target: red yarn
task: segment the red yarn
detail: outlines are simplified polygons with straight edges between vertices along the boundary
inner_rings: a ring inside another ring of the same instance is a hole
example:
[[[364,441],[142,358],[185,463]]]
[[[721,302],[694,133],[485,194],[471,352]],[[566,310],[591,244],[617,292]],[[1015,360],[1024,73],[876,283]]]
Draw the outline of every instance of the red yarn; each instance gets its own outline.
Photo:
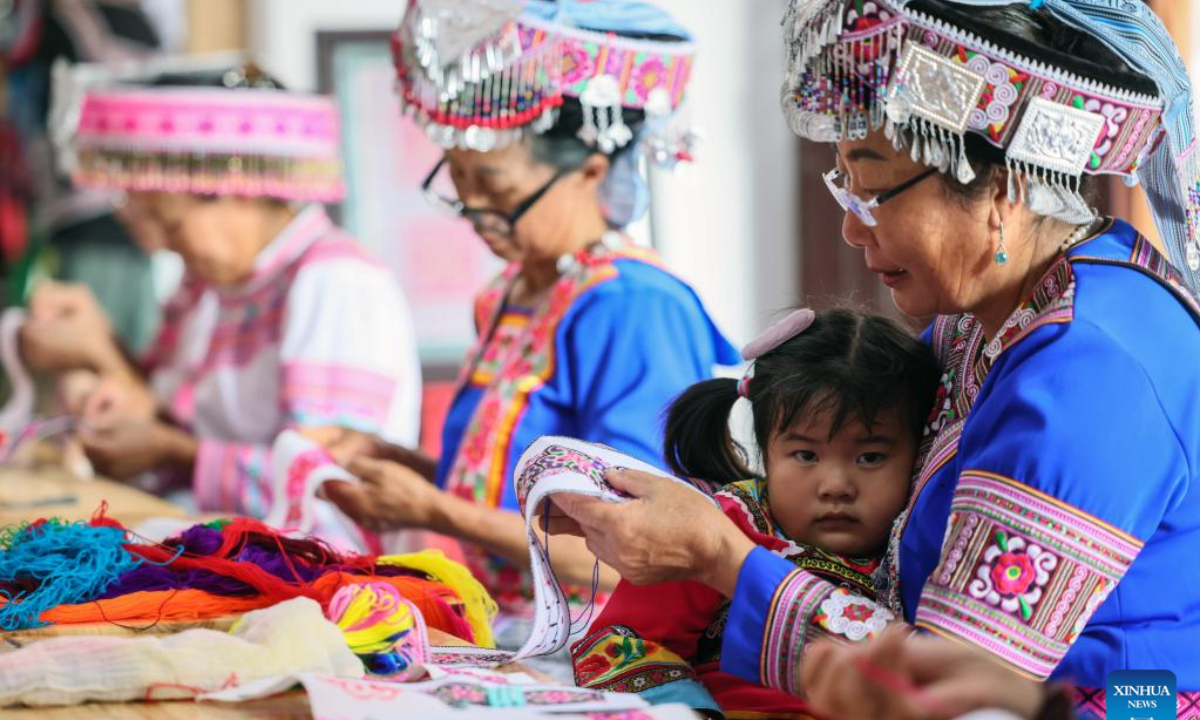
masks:
[[[228,597],[194,589],[138,592],[83,604],[59,606],[41,615],[44,621],[61,624],[181,621],[217,618],[266,607],[297,597],[310,597],[326,609],[334,594],[345,585],[370,581],[390,583],[420,609],[428,626],[473,643],[473,631],[462,610],[462,601],[453,589],[432,580],[418,577],[376,575],[376,557],[340,553],[316,538],[288,538],[255,519],[237,518],[220,529],[222,545],[210,555],[181,554],[176,544],[126,544],[126,550],[150,563],[180,570],[204,570],[240,581],[258,592],[254,597]],[[233,559],[250,546],[277,552],[292,572],[291,580],[279,577],[251,562]],[[106,516],[107,503],[100,506],[90,524],[125,529],[121,523]],[[305,582],[297,568],[298,564],[323,573],[311,582]]]

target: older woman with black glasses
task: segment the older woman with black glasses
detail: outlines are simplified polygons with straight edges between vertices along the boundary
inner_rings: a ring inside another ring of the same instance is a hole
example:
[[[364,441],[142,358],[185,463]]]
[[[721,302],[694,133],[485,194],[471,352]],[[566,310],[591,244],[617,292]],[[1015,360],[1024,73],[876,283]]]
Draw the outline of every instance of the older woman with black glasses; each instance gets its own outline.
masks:
[[[686,159],[688,135],[669,123],[682,97],[693,55],[687,32],[655,7],[639,3],[527,3],[523,14],[500,20],[466,56],[436,57],[437,33],[443,26],[434,3],[412,4],[397,36],[397,62],[403,99],[432,137],[448,149],[423,186],[430,199],[471,222],[492,251],[510,264],[476,302],[479,341],[467,360],[443,432],[443,456],[436,461],[411,451],[355,440],[339,449],[359,452],[347,465],[365,484],[331,492],[343,510],[371,529],[424,528],[465,540],[472,568],[507,613],[527,614],[531,593],[525,524],[518,513],[510,472],[524,448],[541,435],[568,435],[602,443],[651,462],[660,462],[661,414],[670,400],[691,384],[711,376],[714,366],[738,362],[735,351],[714,325],[693,290],[666,271],[652,252],[633,246],[619,230],[645,211],[644,192],[636,167],[644,150],[657,160]],[[577,586],[592,586],[595,560],[581,542],[555,544],[553,561],[559,578]],[[440,173],[448,173],[458,197],[446,198],[434,192]],[[488,14],[471,3],[457,3],[447,12]],[[604,569],[598,579],[601,589],[615,586],[616,574]]]

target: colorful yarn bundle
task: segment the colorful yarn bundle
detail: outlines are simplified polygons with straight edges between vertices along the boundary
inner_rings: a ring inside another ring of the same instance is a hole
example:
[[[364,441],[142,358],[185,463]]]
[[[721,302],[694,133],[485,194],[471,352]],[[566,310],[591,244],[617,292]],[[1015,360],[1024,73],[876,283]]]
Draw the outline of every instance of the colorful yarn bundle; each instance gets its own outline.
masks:
[[[29,627],[39,624],[121,623],[154,624],[164,621],[187,621],[236,615],[298,597],[311,598],[327,609],[342,588],[371,583],[378,593],[393,593],[410,603],[428,626],[475,644],[490,646],[494,602],[468,572],[438,554],[420,553],[414,556],[385,558],[338,553],[319,540],[286,537],[257,521],[240,519],[195,526],[162,544],[134,544],[123,526],[101,514],[89,524],[78,523],[58,541],[43,540],[56,533],[28,532],[23,528],[0,535],[0,618],[13,617],[4,627]],[[48,520],[29,527],[62,527]]]
[[[428,637],[422,614],[413,604],[406,600],[394,586],[380,582],[369,582],[341,588],[331,601],[326,616],[342,630],[348,646],[363,662],[368,671],[374,675],[395,677],[428,660]]]
[[[42,615],[46,610],[64,604],[76,603],[97,597],[124,574],[134,569],[144,561],[127,551],[124,546],[126,539],[124,531],[109,527],[96,527],[81,522],[67,523],[54,519],[0,529],[0,594],[4,599],[0,612],[0,629],[12,630],[46,625]]]
[[[492,622],[498,612],[497,604],[484,587],[474,577],[466,567],[449,559],[439,550],[426,550],[421,552],[396,556],[381,556],[377,562],[381,568],[400,567],[423,572],[434,580],[454,589],[463,600],[466,619],[470,624],[478,646],[493,647]]]

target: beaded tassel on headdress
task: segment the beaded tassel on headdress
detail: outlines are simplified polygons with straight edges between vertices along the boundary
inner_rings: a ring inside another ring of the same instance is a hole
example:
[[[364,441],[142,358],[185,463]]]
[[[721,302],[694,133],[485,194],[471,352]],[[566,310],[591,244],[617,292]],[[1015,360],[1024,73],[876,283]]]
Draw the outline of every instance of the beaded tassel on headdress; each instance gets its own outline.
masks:
[[[227,87],[121,85],[90,90],[83,97],[77,128],[78,160],[73,179],[82,186],[107,190],[185,192],[208,195],[233,195],[303,202],[328,202],[340,200],[344,193],[341,158],[341,124],[338,110],[332,99],[286,92],[270,87],[270,81],[253,64],[227,71],[223,79]]]
[[[803,137],[824,142],[864,138],[868,131],[882,129],[899,149],[907,147],[913,158],[970,184],[977,176],[965,153],[969,133],[1003,151],[1009,171],[1011,199],[1027,203],[1034,212],[1077,224],[1094,219],[1094,211],[1079,192],[1084,175],[1119,175],[1132,182],[1140,178],[1148,192],[1159,228],[1178,267],[1191,270],[1190,284],[1200,287],[1200,153],[1195,152],[1190,81],[1178,52],[1158,17],[1143,3],[1124,0],[1038,0],[1035,9],[1103,42],[1138,73],[1122,74],[1083,58],[1036,46],[974,19],[970,8],[1027,3],[1023,0],[793,0],[783,23],[788,65],[782,101],[791,128]]]
[[[659,121],[679,109],[690,72],[694,48],[681,28],[667,22],[661,10],[644,3],[593,3],[580,0],[549,2],[542,0],[412,0],[392,43],[402,105],[440,146],[485,152],[505,146],[529,134],[540,134],[552,128],[565,98],[577,98],[583,110],[583,127],[578,136],[589,146],[609,155],[635,142],[644,142],[652,159],[671,164],[690,155],[690,135]],[[590,29],[588,21],[644,23],[680,36],[679,43],[626,38],[611,30]],[[625,109],[644,110],[652,136],[637,137],[624,120]]]

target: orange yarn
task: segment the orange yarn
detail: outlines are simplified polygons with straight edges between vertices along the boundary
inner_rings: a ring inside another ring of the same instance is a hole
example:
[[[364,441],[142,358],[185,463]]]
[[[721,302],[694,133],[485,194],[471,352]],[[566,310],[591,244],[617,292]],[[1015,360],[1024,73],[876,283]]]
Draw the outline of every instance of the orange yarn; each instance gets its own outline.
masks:
[[[62,605],[42,613],[41,620],[56,624],[112,623],[116,624],[139,623],[151,624],[163,621],[193,621],[237,615],[279,603],[278,597],[231,597],[216,595],[206,591],[186,589],[142,592],[75,605]],[[325,607],[340,588],[349,584],[368,582],[384,582],[394,586],[422,612],[428,627],[436,628],[468,642],[473,641],[470,625],[453,609],[459,600],[453,591],[441,584],[419,578],[403,577],[364,576],[337,572],[317,578],[311,589],[293,586],[294,596],[312,596]]]

